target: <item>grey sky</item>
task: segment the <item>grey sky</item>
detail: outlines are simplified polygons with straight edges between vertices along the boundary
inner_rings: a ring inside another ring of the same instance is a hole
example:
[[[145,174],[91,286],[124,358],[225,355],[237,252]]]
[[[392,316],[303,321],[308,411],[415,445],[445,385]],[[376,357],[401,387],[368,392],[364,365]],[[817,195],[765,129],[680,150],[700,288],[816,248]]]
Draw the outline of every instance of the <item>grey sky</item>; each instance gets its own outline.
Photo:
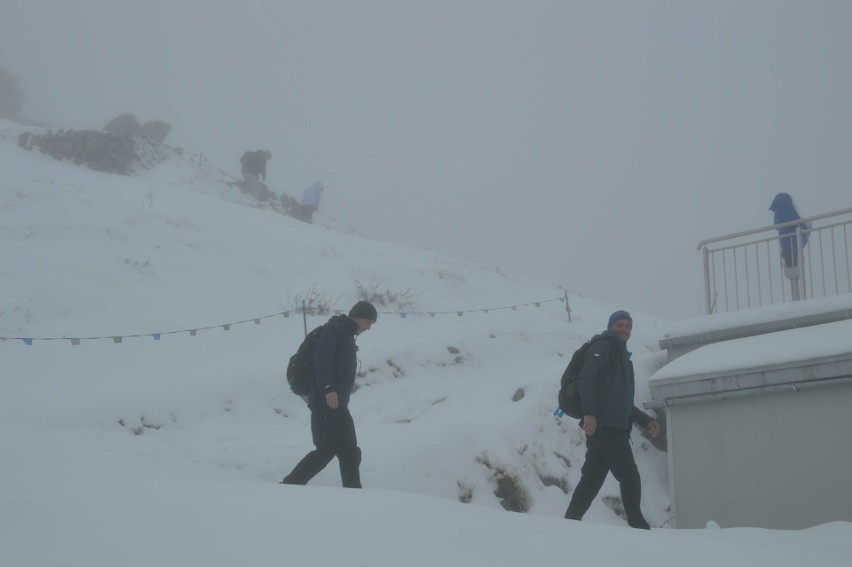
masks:
[[[205,155],[235,175],[244,149],[270,149],[269,188],[297,196],[316,178],[325,183],[322,211],[370,238],[414,245],[499,267],[505,272],[546,281],[631,309],[676,318],[701,314],[704,306],[698,240],[771,223],[768,205],[779,190],[793,194],[804,215],[852,206],[848,185],[852,168],[852,68],[852,1],[488,1],[385,1],[331,2],[156,0],[4,0],[0,22],[0,65],[17,75],[28,96],[24,116],[58,127],[99,128],[118,113],[133,112],[143,121],[163,118],[174,126],[168,142]]]

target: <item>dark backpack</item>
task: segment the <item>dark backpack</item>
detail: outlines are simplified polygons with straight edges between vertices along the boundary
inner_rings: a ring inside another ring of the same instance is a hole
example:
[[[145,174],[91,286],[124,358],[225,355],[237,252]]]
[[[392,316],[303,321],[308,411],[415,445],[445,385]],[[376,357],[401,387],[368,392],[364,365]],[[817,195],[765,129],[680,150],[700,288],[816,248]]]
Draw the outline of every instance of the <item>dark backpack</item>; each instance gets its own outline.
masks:
[[[582,409],[579,391],[576,380],[584,365],[589,348],[596,340],[610,340],[605,337],[598,335],[586,342],[575,351],[568,365],[561,378],[558,396],[558,406],[562,412],[572,418],[581,419],[584,414]],[[608,365],[611,364],[617,355],[617,351],[614,347]],[[598,396],[602,394],[603,384],[598,380]]]
[[[319,326],[307,334],[297,351],[289,360],[286,372],[287,381],[293,393],[300,396],[307,396],[314,388],[314,368],[313,352],[323,326]]]

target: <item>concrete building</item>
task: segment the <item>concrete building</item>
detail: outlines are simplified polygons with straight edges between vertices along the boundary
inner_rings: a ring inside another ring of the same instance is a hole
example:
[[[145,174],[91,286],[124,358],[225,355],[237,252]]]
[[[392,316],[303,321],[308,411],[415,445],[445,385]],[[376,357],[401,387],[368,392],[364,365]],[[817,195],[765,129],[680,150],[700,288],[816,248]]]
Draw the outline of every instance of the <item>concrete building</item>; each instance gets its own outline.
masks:
[[[703,528],[711,520],[723,527],[751,526],[764,528],[797,529],[833,521],[852,521],[852,326],[852,293],[841,296],[759,308],[681,321],[660,343],[669,352],[669,363],[654,374],[649,384],[653,401],[647,407],[666,409],[671,500],[676,528]]]

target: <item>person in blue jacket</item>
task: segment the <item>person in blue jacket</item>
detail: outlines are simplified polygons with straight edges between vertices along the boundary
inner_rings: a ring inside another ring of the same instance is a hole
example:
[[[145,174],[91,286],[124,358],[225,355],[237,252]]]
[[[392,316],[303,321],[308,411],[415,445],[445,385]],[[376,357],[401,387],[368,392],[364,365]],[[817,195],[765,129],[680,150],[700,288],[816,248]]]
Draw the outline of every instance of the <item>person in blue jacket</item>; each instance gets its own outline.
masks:
[[[779,228],[781,255],[784,267],[795,267],[798,263],[799,249],[796,234],[797,225],[801,231],[801,246],[803,250],[808,242],[811,227],[810,223],[801,223],[799,224]],[[768,209],[774,213],[774,221],[776,225],[799,220],[801,217],[797,211],[792,198],[788,193],[777,193]]]
[[[610,315],[607,330],[593,338],[583,366],[577,378],[578,389],[584,416],[579,424],[587,437],[585,461],[581,471],[581,478],[573,493],[565,518],[581,520],[600,490],[609,472],[618,480],[623,504],[628,523],[632,528],[651,529],[641,510],[641,480],[630,445],[630,434],[634,422],[647,429],[654,438],[660,433],[659,423],[634,405],[635,382],[633,365],[626,344],[632,334],[633,320],[627,311],[619,310]]]
[[[282,484],[304,485],[327,466],[334,457],[338,459],[342,483],[345,488],[361,488],[360,471],[361,451],[358,445],[353,419],[348,408],[351,392],[355,382],[357,363],[355,338],[368,329],[377,321],[377,309],[368,301],[359,301],[353,306],[348,315],[335,315],[324,325],[314,350],[315,386],[307,398],[311,414],[311,432],[315,449],[306,455],[283,480]]]

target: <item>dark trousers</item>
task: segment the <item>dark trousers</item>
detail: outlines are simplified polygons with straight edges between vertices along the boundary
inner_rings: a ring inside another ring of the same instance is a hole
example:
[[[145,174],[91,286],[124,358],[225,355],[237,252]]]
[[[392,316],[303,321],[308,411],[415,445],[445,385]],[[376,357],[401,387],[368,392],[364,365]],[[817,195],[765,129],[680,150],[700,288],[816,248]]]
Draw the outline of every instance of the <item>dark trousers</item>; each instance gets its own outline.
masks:
[[[301,205],[299,212],[299,218],[305,222],[312,223],[312,219],[313,215],[316,210],[316,206],[308,204],[310,205]]]
[[[581,479],[575,489],[570,504],[564,516],[568,519],[581,520],[602,487],[609,471],[620,484],[621,497],[629,525],[634,528],[651,529],[640,509],[641,493],[641,482],[630,444],[629,436],[626,431],[600,426],[593,436],[587,438],[587,451],[581,473]]]
[[[334,411],[323,404],[322,407],[311,408],[311,427],[313,442],[316,448],[305,456],[282,482],[284,484],[304,485],[325,468],[334,457],[338,458],[343,487],[351,488],[361,488],[359,467],[361,460],[361,451],[357,444],[357,439],[353,420],[348,408],[339,408]]]

